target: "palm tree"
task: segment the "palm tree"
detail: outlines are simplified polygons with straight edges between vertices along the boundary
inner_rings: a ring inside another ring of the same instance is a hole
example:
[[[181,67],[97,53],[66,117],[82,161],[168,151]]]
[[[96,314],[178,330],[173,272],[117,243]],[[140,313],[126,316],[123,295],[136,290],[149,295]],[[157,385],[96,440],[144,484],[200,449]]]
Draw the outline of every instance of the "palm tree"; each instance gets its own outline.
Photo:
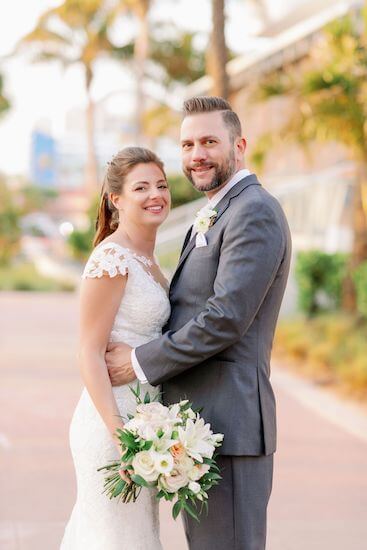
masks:
[[[24,51],[33,53],[33,62],[48,61],[57,61],[65,68],[71,65],[78,64],[83,65],[85,86],[87,98],[86,120],[87,158],[85,173],[85,186],[90,196],[99,188],[98,177],[98,168],[94,140],[94,115],[95,107],[91,92],[91,88],[94,76],[94,67],[96,60],[105,55],[118,52],[118,48],[113,45],[108,36],[108,27],[116,15],[109,3],[104,0],[66,0],[59,6],[48,10],[40,17],[34,29],[21,39],[16,49],[17,52]]]
[[[132,14],[137,18],[138,26],[138,32],[133,44],[133,62],[136,88],[135,89],[135,140],[137,144],[144,142],[143,134],[144,126],[144,120],[143,122],[145,104],[144,82],[146,74],[146,67],[150,49],[150,40],[149,13],[152,2],[151,0],[120,0],[120,11]]]
[[[228,59],[228,54],[225,37],[225,0],[212,0],[211,4],[212,8],[212,28],[207,52],[206,63],[207,73],[212,79],[212,87],[211,91],[212,95],[219,96],[227,99],[229,94],[229,81],[226,66]]]
[[[152,106],[143,112],[143,124],[144,132],[150,143],[150,146],[154,148],[155,140],[160,136],[174,133],[178,135],[178,130],[181,118],[180,113],[163,100],[166,93],[171,97],[181,93],[182,87],[189,84],[205,75],[205,53],[194,46],[196,33],[181,31],[173,24],[156,25],[155,32],[151,37],[150,50],[150,66],[151,70],[149,76],[152,81],[161,85],[159,89],[159,99],[152,102]]]
[[[170,89],[177,85],[187,85],[200,78],[205,75],[205,53],[194,46],[195,37],[197,33],[193,32],[181,31],[175,26],[165,25],[163,28],[161,25],[159,37],[154,35],[151,40],[151,46],[150,59],[163,71],[163,75],[162,79],[164,86]]]
[[[10,109],[10,104],[9,100],[5,97],[3,89],[3,78],[1,74],[0,75],[0,115],[1,117],[4,113]]]
[[[260,138],[252,159],[262,165],[271,144],[288,139],[304,144],[314,141],[335,141],[344,145],[357,165],[353,202],[353,229],[354,239],[349,268],[349,274],[345,282],[343,303],[346,310],[355,310],[355,299],[351,275],[357,266],[367,258],[367,128],[366,124],[367,110],[367,19],[365,15],[363,25],[360,12],[347,16],[330,24],[325,30],[323,41],[318,43],[311,53],[308,65],[302,70],[290,70],[271,76],[259,86],[257,97],[262,100],[278,96],[289,96],[295,104],[293,113],[283,126],[274,134],[266,133]]]

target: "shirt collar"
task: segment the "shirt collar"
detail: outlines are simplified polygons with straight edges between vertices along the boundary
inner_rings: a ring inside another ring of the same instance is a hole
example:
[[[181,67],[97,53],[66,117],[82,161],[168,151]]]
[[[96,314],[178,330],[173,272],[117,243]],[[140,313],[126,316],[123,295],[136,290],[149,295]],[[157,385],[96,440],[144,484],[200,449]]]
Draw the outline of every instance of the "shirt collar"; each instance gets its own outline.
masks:
[[[240,181],[252,173],[247,169],[241,169],[233,175],[229,182],[214,195],[209,201],[209,207],[214,208],[222,199],[229,191],[235,185]]]

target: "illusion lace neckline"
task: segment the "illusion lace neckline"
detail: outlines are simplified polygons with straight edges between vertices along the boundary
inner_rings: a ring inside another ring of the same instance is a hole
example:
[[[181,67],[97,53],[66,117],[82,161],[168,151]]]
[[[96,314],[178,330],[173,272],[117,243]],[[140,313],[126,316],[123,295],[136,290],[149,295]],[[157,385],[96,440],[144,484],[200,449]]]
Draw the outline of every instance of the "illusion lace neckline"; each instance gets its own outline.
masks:
[[[146,256],[137,254],[137,253],[129,248],[119,244],[113,241],[107,241],[99,244],[96,248],[100,247],[102,245],[107,245],[116,246],[122,250],[127,252],[137,260],[143,264],[148,268],[150,268],[153,266],[153,262],[148,258]],[[161,282],[157,281],[150,271],[147,269],[142,268],[145,274],[161,289],[162,289],[166,296],[168,293],[168,289]],[[155,258],[157,265],[160,266],[156,258]]]

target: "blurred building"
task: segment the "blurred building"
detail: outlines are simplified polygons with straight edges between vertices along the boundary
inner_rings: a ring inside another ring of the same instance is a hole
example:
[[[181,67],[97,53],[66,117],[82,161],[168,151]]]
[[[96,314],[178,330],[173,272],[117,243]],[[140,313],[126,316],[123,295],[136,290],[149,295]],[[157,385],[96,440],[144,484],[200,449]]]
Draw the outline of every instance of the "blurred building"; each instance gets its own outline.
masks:
[[[57,152],[55,139],[48,133],[44,130],[37,129],[32,132],[31,139],[31,157],[30,178],[32,183],[40,187],[47,188],[54,188],[57,184],[58,179],[57,168]]]
[[[290,100],[284,97],[274,98],[266,102],[256,103],[252,97],[260,79],[274,72],[290,67],[302,67],[312,47],[319,39],[325,25],[340,17],[346,15],[353,6],[360,5],[360,1],[352,1],[325,0],[321,3],[310,2],[299,8],[297,12],[292,12],[275,24],[271,23],[268,29],[263,29],[262,36],[268,38],[259,40],[258,47],[250,53],[235,58],[227,64],[231,90],[230,101],[240,117],[248,144],[248,157],[257,140],[266,131],[277,131],[293,108]],[[276,181],[279,177],[316,171],[325,169],[348,158],[345,149],[340,144],[332,143],[318,144],[310,148],[311,154],[307,155],[298,145],[287,142],[283,147],[278,147],[268,154],[265,169],[265,175]],[[208,94],[210,90],[210,78],[206,75],[187,88],[186,97]],[[313,151],[318,153],[313,156]]]
[[[269,150],[261,180],[279,196],[288,216],[294,238],[295,248],[300,249],[314,247],[330,251],[350,249],[351,244],[351,201],[354,177],[354,166],[345,147],[335,142],[315,143],[310,145],[307,153],[299,145],[288,141]],[[304,4],[281,20],[270,23],[268,28],[263,28],[258,47],[250,53],[233,59],[227,65],[231,90],[230,101],[241,120],[244,134],[248,142],[248,159],[259,137],[266,132],[278,132],[294,107],[291,100],[286,97],[279,97],[260,103],[254,102],[253,93],[262,77],[286,68],[303,68],[311,49],[318,41],[325,25],[347,14],[352,9],[361,7],[362,1],[325,0],[321,4],[313,1]],[[210,93],[210,78],[205,76],[188,87],[186,96],[203,95]]]

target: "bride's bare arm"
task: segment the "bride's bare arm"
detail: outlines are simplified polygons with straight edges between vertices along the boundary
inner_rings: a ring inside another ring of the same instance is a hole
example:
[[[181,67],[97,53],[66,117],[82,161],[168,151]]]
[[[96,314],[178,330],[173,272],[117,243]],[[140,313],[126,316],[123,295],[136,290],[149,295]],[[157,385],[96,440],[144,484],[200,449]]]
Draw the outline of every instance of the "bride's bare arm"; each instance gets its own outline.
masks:
[[[105,354],[112,327],[125,289],[127,277],[118,275],[114,277],[104,276],[100,278],[87,278],[82,281],[80,304],[80,331],[79,366],[84,383],[96,408],[101,416],[112,436],[118,428],[122,428],[123,424],[113,393],[105,361]]]

